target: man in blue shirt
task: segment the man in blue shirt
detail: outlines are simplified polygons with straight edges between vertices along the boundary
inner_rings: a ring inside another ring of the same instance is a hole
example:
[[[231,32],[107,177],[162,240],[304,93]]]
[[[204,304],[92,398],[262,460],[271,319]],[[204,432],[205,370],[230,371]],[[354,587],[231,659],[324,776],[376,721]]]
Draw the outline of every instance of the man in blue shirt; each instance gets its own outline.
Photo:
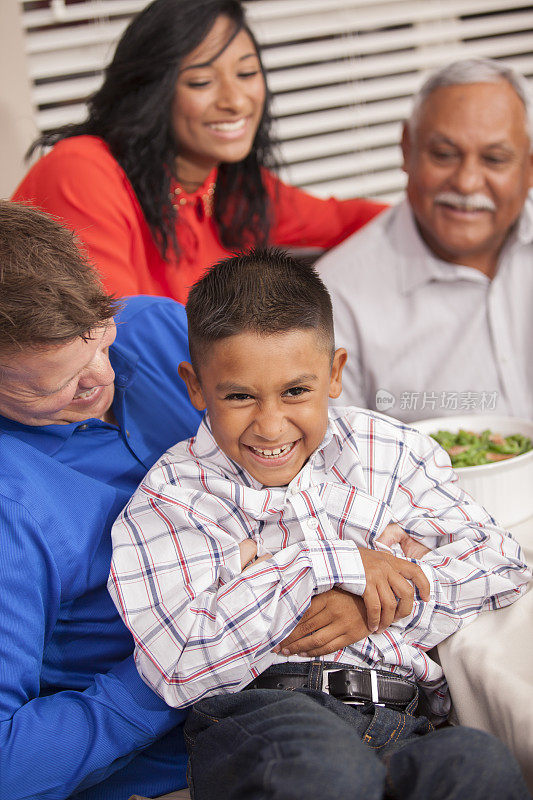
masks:
[[[188,356],[185,310],[170,299],[132,297],[112,320],[119,306],[101,288],[93,271],[80,256],[73,236],[48,217],[28,208],[0,201],[0,798],[58,800],[73,795],[80,800],[125,800],[135,792],[153,797],[185,786],[186,753],[182,736],[173,731],[185,715],[170,709],[139,679],[132,657],[133,643],[106,590],[111,554],[110,527],[148,469],[170,445],[195,433],[200,415],[191,407],[176,366]]]

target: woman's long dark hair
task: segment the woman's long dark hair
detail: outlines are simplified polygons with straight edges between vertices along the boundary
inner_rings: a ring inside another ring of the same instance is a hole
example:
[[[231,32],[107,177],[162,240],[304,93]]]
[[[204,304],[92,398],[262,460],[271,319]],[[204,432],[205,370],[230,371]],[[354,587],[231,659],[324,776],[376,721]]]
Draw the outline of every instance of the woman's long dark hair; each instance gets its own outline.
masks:
[[[119,42],[112,61],[106,71],[103,85],[88,102],[88,119],[80,124],[69,125],[44,134],[35,141],[28,152],[29,157],[37,148],[49,146],[62,139],[85,134],[100,137],[108,144],[113,155],[124,170],[135,191],[162,256],[166,257],[170,248],[179,253],[175,230],[177,213],[169,197],[175,158],[179,151],[171,128],[171,105],[181,61],[201,43],[219,16],[226,15],[235,23],[236,29],[244,28],[250,36],[260,56],[255,39],[246,24],[240,0],[155,0],[132,20]],[[239,163],[222,163],[219,168],[215,193],[213,215],[222,242],[227,249],[242,249],[243,245],[267,243],[270,226],[270,203],[261,176],[261,166],[275,167],[270,129],[268,88],[264,110],[250,153]],[[228,198],[231,198],[231,214],[228,214]]]

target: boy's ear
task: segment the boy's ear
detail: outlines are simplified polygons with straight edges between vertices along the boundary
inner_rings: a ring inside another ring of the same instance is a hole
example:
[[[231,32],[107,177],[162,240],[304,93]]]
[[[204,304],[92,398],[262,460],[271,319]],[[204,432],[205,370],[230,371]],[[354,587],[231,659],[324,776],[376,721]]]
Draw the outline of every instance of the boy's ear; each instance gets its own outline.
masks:
[[[193,406],[198,410],[204,410],[206,405],[200,383],[192,366],[190,363],[184,361],[179,364],[178,371],[179,374],[186,384],[190,399]]]
[[[335,352],[331,372],[329,396],[331,398],[337,398],[341,394],[342,388],[342,372],[347,360],[347,351],[343,348],[338,348]]]

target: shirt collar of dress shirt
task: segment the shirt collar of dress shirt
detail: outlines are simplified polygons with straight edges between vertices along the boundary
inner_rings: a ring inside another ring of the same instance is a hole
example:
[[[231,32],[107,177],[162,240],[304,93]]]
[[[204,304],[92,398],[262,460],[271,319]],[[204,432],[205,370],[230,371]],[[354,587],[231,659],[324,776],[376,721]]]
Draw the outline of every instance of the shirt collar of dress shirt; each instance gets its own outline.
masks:
[[[98,420],[89,420],[66,424],[35,426],[26,425],[4,417],[0,416],[0,433],[5,432],[35,447],[46,455],[53,457],[68,441],[77,429],[83,425],[92,424],[100,426],[109,424]],[[119,404],[115,402],[131,383],[139,356],[129,349],[120,345],[115,342],[110,349],[110,360],[115,373],[115,395],[114,404],[115,412],[118,419],[117,409]]]
[[[449,263],[435,256],[420,236],[410,204],[405,198],[398,207],[398,212],[392,221],[393,231],[392,239],[403,243],[398,259],[400,289],[404,294],[408,294],[433,281],[446,282],[453,282],[457,280],[467,280],[480,283],[489,283],[488,277],[478,270],[471,267]],[[519,219],[516,230],[512,236],[522,244],[529,244],[533,239],[533,193],[529,194]]]
[[[527,245],[533,243],[533,190],[531,190],[526,199],[523,210],[519,218],[516,235],[518,242],[522,245]]]
[[[203,462],[207,462],[221,469],[226,476],[236,480],[243,485],[259,490],[264,489],[263,485],[250,475],[246,470],[231,459],[219,448],[212,434],[209,417],[206,411],[198,430],[194,442],[194,452],[196,457]],[[329,471],[342,451],[342,445],[347,433],[342,430],[342,421],[334,409],[329,409],[328,414],[328,426],[322,442],[296,476],[292,480],[288,486],[307,484],[301,488],[306,488],[309,482],[310,470],[318,457],[323,456],[325,473]]]

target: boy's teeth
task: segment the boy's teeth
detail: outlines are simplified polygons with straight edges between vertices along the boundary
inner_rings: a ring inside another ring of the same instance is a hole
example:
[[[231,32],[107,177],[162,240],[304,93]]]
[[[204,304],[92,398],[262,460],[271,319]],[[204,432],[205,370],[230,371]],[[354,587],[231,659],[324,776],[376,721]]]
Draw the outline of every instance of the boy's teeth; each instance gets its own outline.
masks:
[[[252,447],[253,450],[264,457],[276,457],[288,451],[292,445],[292,442],[282,447],[271,449],[263,449],[255,447]]]

